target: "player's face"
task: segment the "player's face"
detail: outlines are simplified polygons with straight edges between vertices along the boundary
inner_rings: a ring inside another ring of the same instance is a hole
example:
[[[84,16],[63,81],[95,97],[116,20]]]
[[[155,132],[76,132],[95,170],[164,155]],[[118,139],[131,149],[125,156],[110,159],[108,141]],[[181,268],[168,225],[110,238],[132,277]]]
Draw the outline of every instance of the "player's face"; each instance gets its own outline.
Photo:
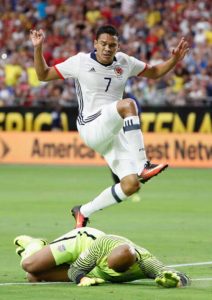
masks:
[[[106,33],[104,33],[99,36],[98,40],[95,40],[94,44],[96,51],[96,56],[98,61],[103,64],[111,64],[113,61],[115,55],[119,47],[118,38],[117,36],[112,36]]]

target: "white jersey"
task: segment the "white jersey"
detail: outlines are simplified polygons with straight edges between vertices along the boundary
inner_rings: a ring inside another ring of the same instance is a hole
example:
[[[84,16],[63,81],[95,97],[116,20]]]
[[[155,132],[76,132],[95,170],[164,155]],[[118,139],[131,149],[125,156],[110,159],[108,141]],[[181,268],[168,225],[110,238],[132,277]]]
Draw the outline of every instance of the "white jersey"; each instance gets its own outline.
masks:
[[[108,65],[103,65],[96,60],[95,52],[91,53],[79,53],[69,58],[65,61],[55,66],[57,71],[63,79],[71,78],[75,79],[76,90],[79,107],[79,112],[78,121],[79,125],[84,125],[100,116],[102,106],[106,105],[118,100],[122,99],[126,82],[130,77],[139,75],[146,68],[147,64],[121,52],[117,53],[112,64]]]

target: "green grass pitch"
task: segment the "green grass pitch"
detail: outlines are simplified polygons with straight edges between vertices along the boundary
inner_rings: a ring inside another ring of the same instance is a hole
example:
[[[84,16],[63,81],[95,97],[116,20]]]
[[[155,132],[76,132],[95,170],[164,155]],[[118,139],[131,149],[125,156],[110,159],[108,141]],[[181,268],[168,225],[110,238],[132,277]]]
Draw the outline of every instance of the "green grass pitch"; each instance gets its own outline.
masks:
[[[74,225],[74,221],[70,214],[72,206],[85,203],[93,198],[105,188],[113,183],[107,167],[18,166],[0,165],[0,295],[0,299],[5,300],[28,299],[32,300],[37,299],[60,299],[85,300],[90,299],[105,300],[109,299],[118,300],[135,300],[139,299],[148,300],[182,300],[211,299],[212,291],[212,265],[182,267],[178,269],[186,272],[194,280],[191,286],[181,289],[168,289],[158,288],[151,280],[122,284],[107,284],[95,287],[80,288],[72,284],[66,284],[36,285],[26,284],[25,275],[19,264],[19,259],[15,254],[13,240],[17,235],[25,234],[44,237],[50,240],[72,229]],[[108,233],[123,235],[148,249],[166,264],[176,264],[212,261],[212,171],[208,169],[169,169],[141,187],[140,191],[141,201],[136,203],[129,201],[98,212],[92,216],[90,226],[100,229]],[[9,286],[5,283],[14,283]]]

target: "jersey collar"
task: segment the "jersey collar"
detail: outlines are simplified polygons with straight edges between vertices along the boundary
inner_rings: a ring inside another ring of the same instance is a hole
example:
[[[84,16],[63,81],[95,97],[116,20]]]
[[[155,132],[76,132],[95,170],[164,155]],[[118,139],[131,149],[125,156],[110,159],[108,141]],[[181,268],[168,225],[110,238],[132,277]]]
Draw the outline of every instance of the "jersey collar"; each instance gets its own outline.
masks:
[[[103,64],[98,61],[96,57],[96,51],[95,49],[92,53],[91,51],[90,57],[97,62],[102,65],[106,67],[111,65],[113,64]],[[115,61],[117,61],[116,57],[115,56],[112,63]]]

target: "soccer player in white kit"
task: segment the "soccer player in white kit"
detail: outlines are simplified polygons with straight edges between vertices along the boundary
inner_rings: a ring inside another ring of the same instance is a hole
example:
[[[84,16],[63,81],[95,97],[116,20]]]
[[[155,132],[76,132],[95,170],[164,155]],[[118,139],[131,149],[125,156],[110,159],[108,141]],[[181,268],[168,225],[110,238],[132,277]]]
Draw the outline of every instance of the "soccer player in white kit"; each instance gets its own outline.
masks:
[[[30,36],[34,47],[34,63],[37,75],[39,80],[44,81],[73,78],[75,82],[79,108],[79,113],[77,121],[77,127],[80,135],[86,144],[103,156],[111,169],[119,178],[120,182],[106,189],[94,199],[85,205],[77,206],[72,209],[72,213],[76,220],[76,228],[86,226],[89,216],[93,213],[106,207],[121,202],[140,189],[140,185],[167,168],[168,164],[152,164],[147,160],[145,150],[142,132],[141,131],[138,112],[134,101],[130,98],[122,99],[126,82],[131,76],[140,76],[153,79],[160,78],[171,70],[181,60],[189,50],[187,42],[182,38],[177,47],[173,50],[170,58],[164,62],[154,66],[151,66],[137,59],[119,51],[119,36],[117,30],[113,27],[109,25],[101,26],[97,31],[94,46],[95,50],[90,53],[79,53],[69,58],[65,61],[61,63],[51,67],[47,65],[42,52],[42,47],[44,39],[44,32],[41,30],[31,30]]]

